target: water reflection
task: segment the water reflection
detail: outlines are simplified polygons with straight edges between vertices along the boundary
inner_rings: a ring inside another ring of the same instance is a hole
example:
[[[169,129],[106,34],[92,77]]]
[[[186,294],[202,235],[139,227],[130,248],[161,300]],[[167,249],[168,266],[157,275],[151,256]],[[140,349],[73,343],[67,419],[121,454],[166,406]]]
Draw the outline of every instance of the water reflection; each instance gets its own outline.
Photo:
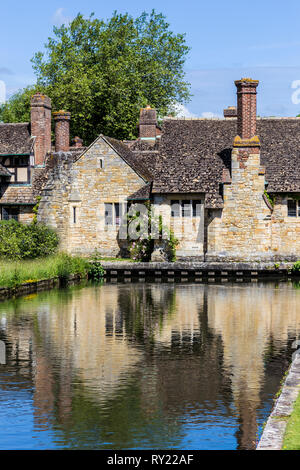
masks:
[[[0,366],[0,422],[0,448],[190,448],[199,449],[254,448],[258,429],[268,412],[284,371],[288,367],[291,356],[291,343],[300,333],[299,291],[288,284],[258,284],[229,286],[181,284],[107,284],[46,293],[0,304],[0,340],[7,342],[7,366]]]

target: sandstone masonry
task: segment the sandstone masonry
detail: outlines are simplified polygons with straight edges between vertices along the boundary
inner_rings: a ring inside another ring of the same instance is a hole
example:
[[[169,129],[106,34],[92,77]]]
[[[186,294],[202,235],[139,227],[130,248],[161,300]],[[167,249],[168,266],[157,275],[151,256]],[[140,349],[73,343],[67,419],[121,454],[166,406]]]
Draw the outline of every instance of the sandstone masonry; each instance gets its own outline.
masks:
[[[294,261],[300,258],[300,118],[256,118],[257,79],[243,78],[235,82],[237,93],[237,107],[231,106],[224,110],[224,119],[165,119],[162,128],[158,127],[156,110],[148,106],[140,111],[138,140],[123,142],[101,135],[88,148],[82,147],[82,140],[76,136],[70,147],[70,113],[63,110],[54,113],[55,129],[55,147],[51,145],[51,99],[37,92],[31,99],[31,123],[13,124],[0,124],[0,213],[2,219],[16,218],[26,223],[33,221],[33,207],[40,198],[38,220],[54,228],[60,236],[60,249],[70,253],[88,255],[96,251],[105,256],[125,255],[127,251],[127,238],[122,235],[124,217],[129,204],[151,203],[156,216],[162,216],[163,224],[171,229],[178,240],[177,255],[178,260],[241,262],[258,262]],[[164,243],[156,239],[152,261],[163,260]]]

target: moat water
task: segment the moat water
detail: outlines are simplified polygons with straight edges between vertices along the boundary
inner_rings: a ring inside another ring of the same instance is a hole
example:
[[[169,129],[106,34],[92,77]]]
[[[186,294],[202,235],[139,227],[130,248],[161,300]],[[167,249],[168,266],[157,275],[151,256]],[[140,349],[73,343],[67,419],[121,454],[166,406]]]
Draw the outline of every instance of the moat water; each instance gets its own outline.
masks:
[[[215,285],[185,284],[119,284],[88,285],[42,293],[0,303],[0,338],[6,345],[6,365],[0,365],[0,449],[254,449],[282,378],[290,363],[293,352],[292,342],[300,337],[300,289],[289,283]]]

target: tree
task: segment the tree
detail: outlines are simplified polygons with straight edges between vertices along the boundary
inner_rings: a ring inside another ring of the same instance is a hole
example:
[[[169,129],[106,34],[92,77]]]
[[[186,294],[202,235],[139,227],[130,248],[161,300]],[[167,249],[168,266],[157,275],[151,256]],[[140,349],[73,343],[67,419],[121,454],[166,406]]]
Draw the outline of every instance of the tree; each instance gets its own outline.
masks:
[[[37,88],[51,97],[54,110],[64,109],[72,113],[71,126],[71,136],[78,135],[84,139],[85,144],[89,144],[100,133],[121,139],[129,139],[137,136],[136,126],[140,108],[149,104],[157,109],[159,115],[165,115],[173,110],[176,102],[183,103],[188,101],[190,96],[189,85],[185,80],[183,67],[189,49],[186,44],[184,34],[175,34],[171,32],[164,16],[153,11],[149,14],[145,13],[135,19],[128,14],[119,14],[115,12],[111,18],[106,21],[94,18],[93,14],[86,20],[80,13],[68,26],[54,27],[54,37],[49,39],[45,45],[46,53],[37,52],[32,60],[37,79]],[[12,108],[16,99],[14,97],[8,104],[8,109]]]
[[[1,105],[0,106],[0,121],[7,122],[30,122],[30,101],[31,97],[36,91],[34,86],[29,86],[17,92],[11,97],[9,101]]]

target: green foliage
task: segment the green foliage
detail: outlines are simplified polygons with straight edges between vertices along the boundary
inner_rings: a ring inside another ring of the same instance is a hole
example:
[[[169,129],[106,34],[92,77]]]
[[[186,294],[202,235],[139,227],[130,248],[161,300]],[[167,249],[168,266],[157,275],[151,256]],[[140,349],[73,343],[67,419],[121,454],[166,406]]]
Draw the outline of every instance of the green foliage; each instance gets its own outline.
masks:
[[[138,212],[132,215],[127,215],[128,226],[133,223],[137,222],[136,227],[137,234],[141,230],[141,235],[135,240],[131,240],[128,233],[128,244],[129,254],[130,258],[136,261],[150,261],[154,246],[154,241],[151,237],[151,222],[152,214],[150,202],[146,202],[145,205],[147,210],[145,214]]]
[[[300,450],[300,393],[294,405],[293,411],[288,421],[284,437],[282,450]]]
[[[154,241],[149,238],[145,238],[147,239],[140,239],[130,242],[129,246],[129,250],[130,256],[134,261],[140,261],[147,262],[151,260],[151,255],[153,251]]]
[[[89,262],[88,271],[88,275],[89,279],[96,281],[102,280],[104,276],[104,269],[102,266],[100,261],[101,259],[100,255],[96,251],[94,255],[90,261]]]
[[[128,14],[120,14],[116,12],[106,21],[94,18],[93,14],[86,20],[80,13],[68,26],[54,27],[53,35],[45,45],[45,53],[37,52],[32,60],[37,79],[37,86],[25,89],[12,97],[0,114],[3,121],[28,120],[29,114],[29,95],[37,88],[52,99],[52,105],[55,110],[64,109],[72,113],[71,126],[71,137],[78,135],[83,138],[85,144],[89,144],[101,133],[121,139],[129,139],[137,136],[137,124],[140,108],[149,104],[157,109],[159,115],[163,116],[171,112],[176,102],[183,103],[190,98],[189,85],[185,80],[184,65],[186,56],[189,50],[183,34],[173,34],[163,14],[157,14],[154,10],[149,14],[143,13],[135,19]]]
[[[163,240],[163,233],[164,235],[164,249],[167,255],[169,261],[173,262],[176,261],[176,248],[178,244],[179,243],[177,238],[176,238],[172,229],[168,229],[163,223],[162,217],[160,214],[159,219],[159,232],[160,240]]]
[[[19,271],[17,267],[15,267],[13,271],[13,274],[10,279],[7,286],[10,287],[15,287],[21,284],[21,276]]]
[[[167,257],[168,261],[176,261],[176,246],[178,245],[178,241],[175,237],[173,231],[168,228],[163,224],[163,220],[161,215],[153,218],[153,209],[150,202],[145,203],[147,209],[147,213],[144,221],[142,216],[138,213],[133,216],[128,216],[128,224],[137,219],[141,220],[140,224],[147,228],[147,236],[143,235],[136,240],[132,240],[128,239],[129,245],[129,253],[131,258],[136,261],[150,261],[155,245],[151,230],[155,225],[158,229],[158,239]],[[139,225],[137,225],[137,230],[139,230]]]
[[[275,204],[275,197],[268,194],[268,193],[265,189],[264,193],[268,201],[271,205],[273,208]]]
[[[57,256],[57,263],[56,274],[59,279],[63,281],[68,280],[71,275],[77,274],[82,276],[87,273],[88,269],[88,263],[85,259],[78,257],[67,255],[69,254],[61,253]]]
[[[31,96],[37,91],[36,86],[29,86],[17,92],[5,103],[0,106],[0,121],[7,122],[30,122],[30,104]]]
[[[51,255],[56,251],[58,244],[58,235],[51,229],[42,224],[35,223],[29,224],[22,224],[14,220],[0,221],[0,258],[17,259],[36,258]]]
[[[297,273],[299,272],[300,274],[300,261],[298,261],[294,263],[292,267],[292,272],[297,272]]]
[[[0,264],[0,286],[11,287],[15,287],[23,283],[37,281],[43,279],[52,279],[58,277],[62,280],[67,280],[72,275],[77,275],[82,277],[86,276],[88,269],[88,260],[79,257],[75,257],[62,253],[60,253],[55,255],[43,258],[32,260],[23,260],[9,261],[1,259]]]
[[[37,222],[37,217],[39,206],[41,200],[41,196],[37,196],[36,199],[36,204],[33,208],[34,217],[33,218],[33,223],[36,224]]]

